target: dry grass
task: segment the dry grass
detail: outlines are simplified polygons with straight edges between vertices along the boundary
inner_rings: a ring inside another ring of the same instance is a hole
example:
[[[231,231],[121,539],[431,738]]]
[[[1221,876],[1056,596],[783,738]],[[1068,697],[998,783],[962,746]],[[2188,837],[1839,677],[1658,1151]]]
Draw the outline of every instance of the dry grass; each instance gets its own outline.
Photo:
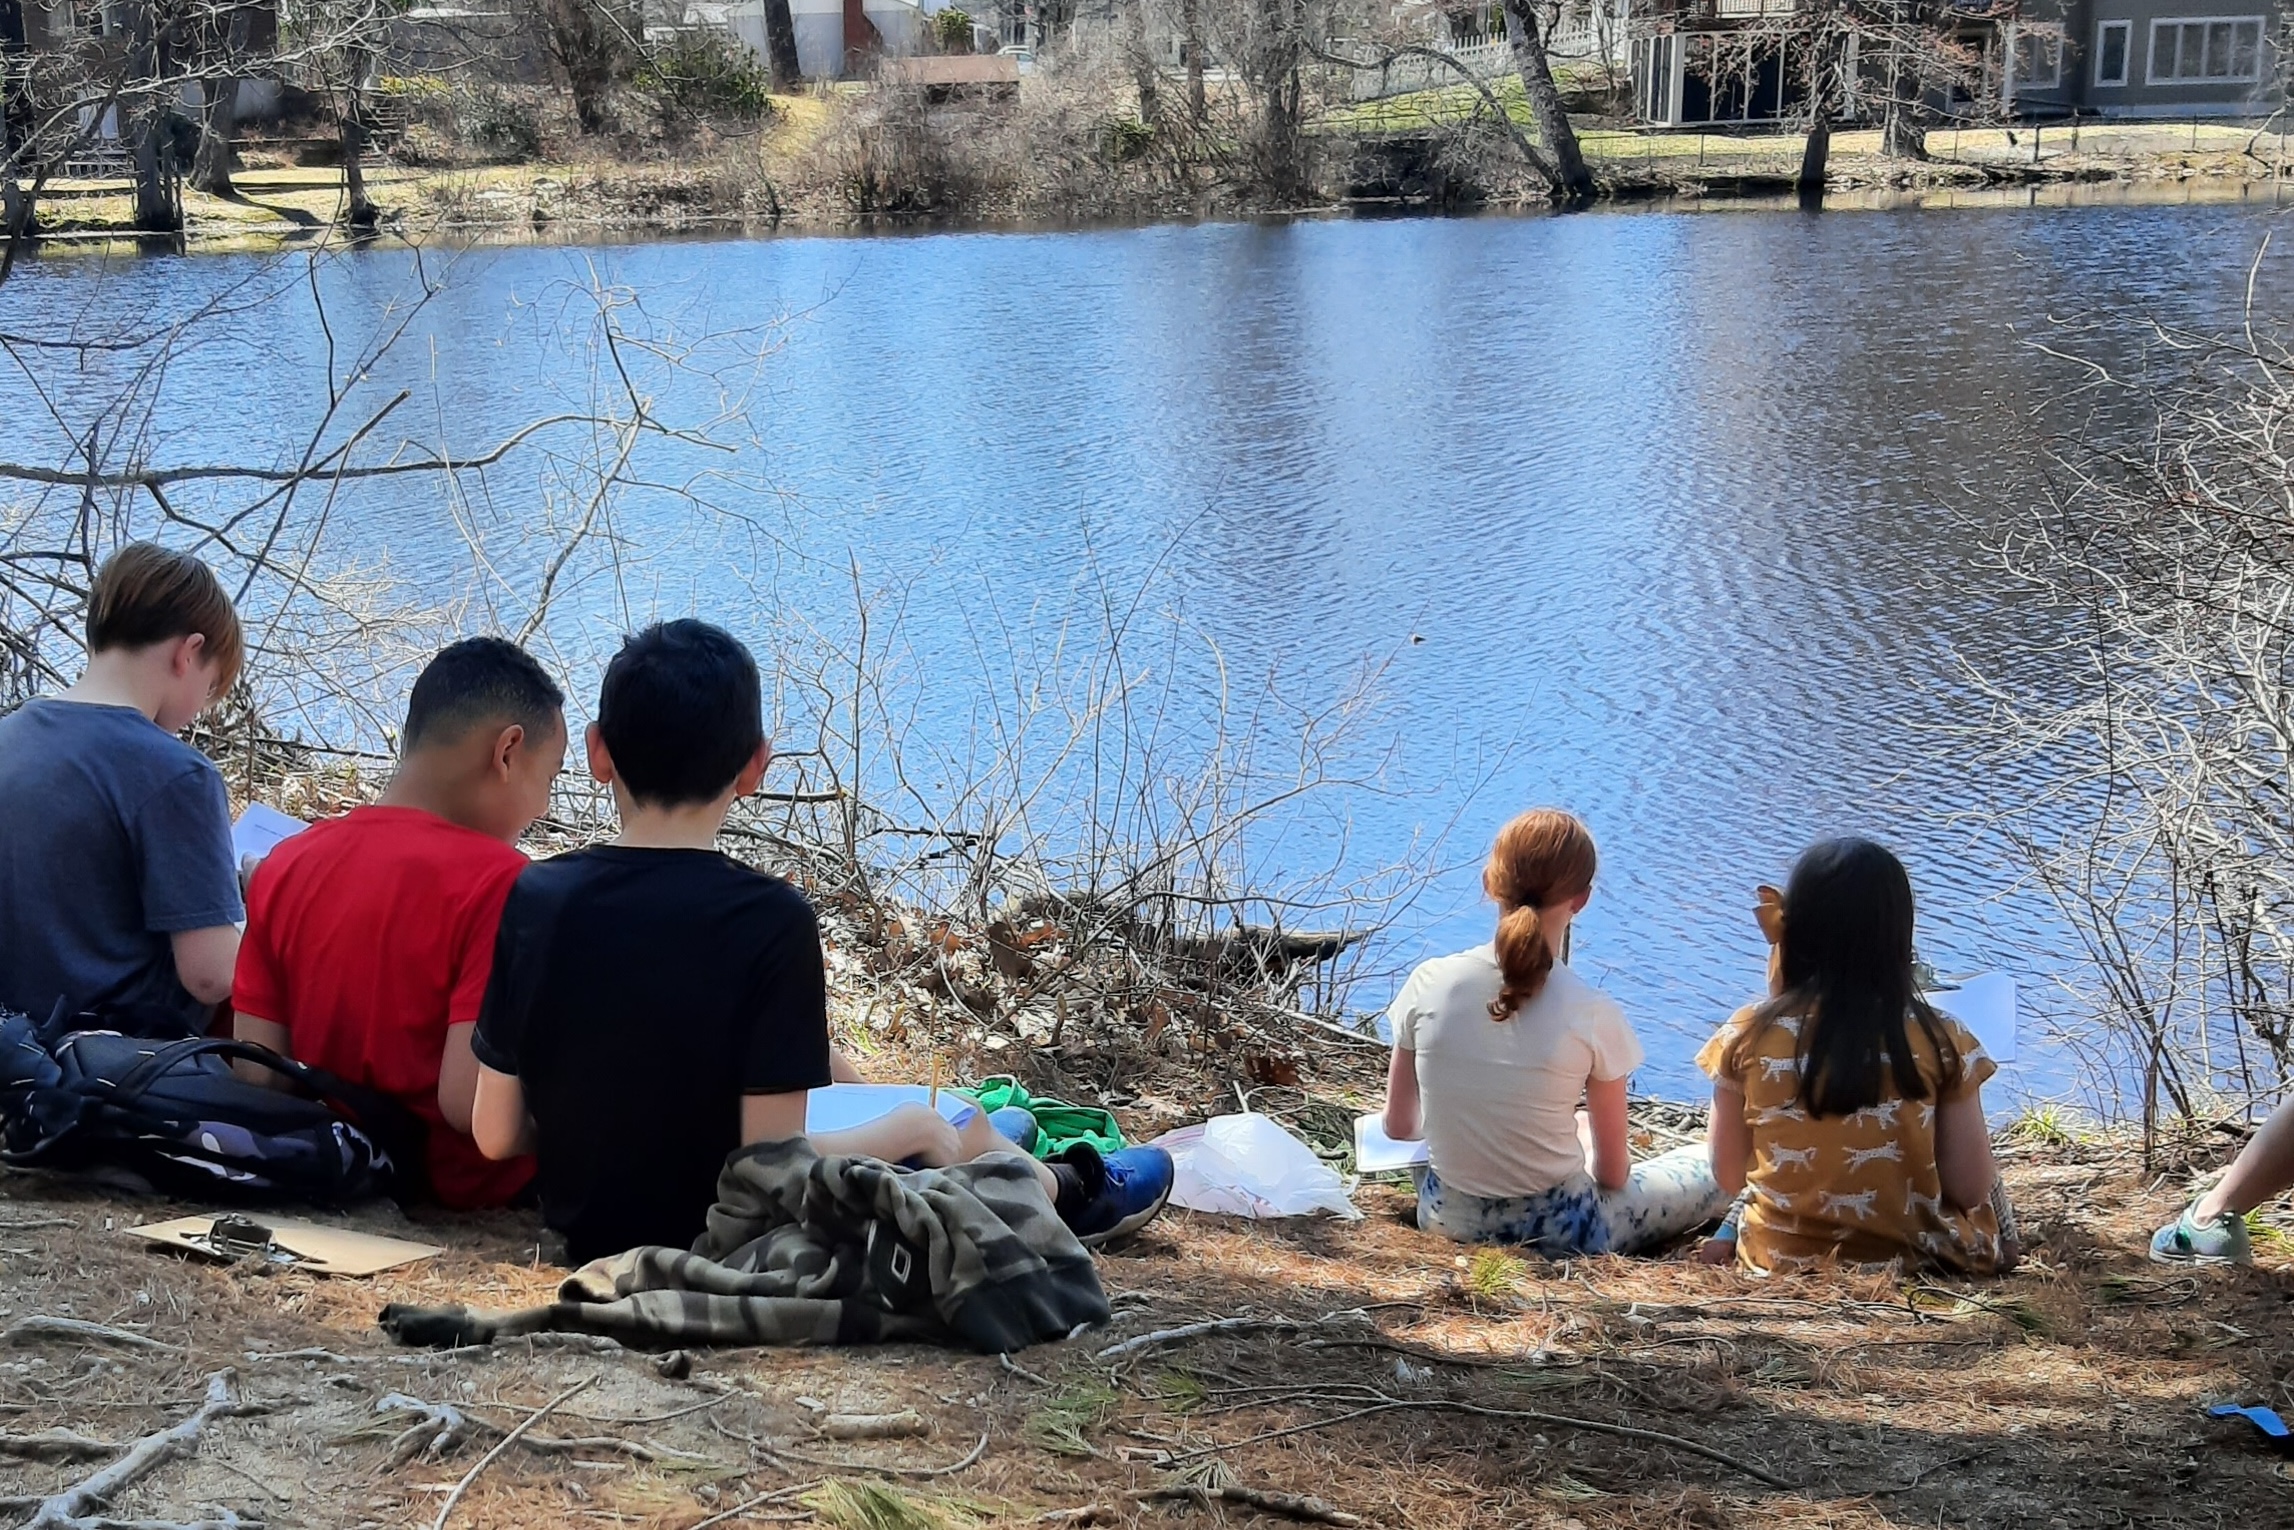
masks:
[[[1102,1265],[1126,1337],[1213,1315],[1263,1314],[1302,1326],[1226,1332],[1097,1362],[1098,1335],[999,1361],[918,1349],[700,1354],[689,1380],[667,1380],[650,1357],[516,1346],[460,1357],[393,1353],[372,1325],[386,1300],[532,1303],[555,1289],[533,1222],[517,1217],[424,1219],[419,1228],[451,1252],[365,1283],[197,1264],[146,1252],[117,1229],[168,1209],[17,1177],[1,1220],[8,1320],[43,1312],[136,1326],[181,1355],[49,1345],[0,1350],[0,1411],[11,1434],[61,1426],[111,1440],[142,1433],[190,1410],[205,1373],[233,1365],[268,1413],[219,1425],[200,1449],[112,1506],[120,1516],[180,1518],[215,1506],[296,1526],[426,1525],[478,1447],[388,1471],[374,1404],[392,1390],[459,1405],[504,1426],[591,1372],[602,1379],[546,1424],[548,1434],[618,1436],[663,1450],[659,1464],[606,1452],[505,1456],[456,1507],[453,1523],[478,1529],[558,1522],[682,1526],[761,1497],[751,1521],[908,1528],[1017,1522],[1091,1505],[1113,1525],[1212,1512],[1137,1497],[1179,1476],[1318,1497],[1373,1524],[1398,1526],[2067,1525],[2192,1522],[2191,1501],[2230,1524],[2282,1524],[2289,1481],[2248,1432],[2209,1422],[2200,1406],[2219,1397],[2286,1405],[2294,1358],[2294,1259],[2270,1241],[2258,1270],[2188,1275],[2144,1263],[2141,1242],[2188,1188],[2181,1175],[2155,1183],[2107,1144],[2011,1147],[2010,1176],[2036,1251],[2024,1274],[1983,1287],[1928,1288],[1867,1276],[1763,1282],[1678,1261],[1492,1262],[1415,1232],[1399,1187],[1366,1188],[1364,1222],[1260,1225],[1174,1213]],[[800,1396],[846,1412],[917,1408],[937,1424],[930,1439],[849,1446],[812,1439]],[[1670,1444],[1571,1428],[1554,1416],[1654,1431],[1706,1446],[1793,1484],[1782,1489]],[[0,1495],[46,1492],[85,1467],[14,1461],[0,1467]],[[309,1346],[344,1358],[249,1364],[246,1352]],[[984,1430],[988,1448],[968,1470],[918,1477],[962,1460]],[[1381,1398],[1401,1405],[1336,1423]]]

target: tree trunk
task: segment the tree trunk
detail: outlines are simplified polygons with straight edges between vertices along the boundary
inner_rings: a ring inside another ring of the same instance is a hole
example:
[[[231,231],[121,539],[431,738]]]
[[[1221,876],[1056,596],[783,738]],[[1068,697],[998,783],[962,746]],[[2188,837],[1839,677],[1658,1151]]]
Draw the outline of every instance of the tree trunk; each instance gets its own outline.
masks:
[[[1838,114],[1833,102],[1848,41],[1818,36],[1808,77],[1808,143],[1801,151],[1801,170],[1792,181],[1792,189],[1801,196],[1801,206],[1824,204],[1824,177],[1833,157],[1833,117]]]
[[[199,145],[190,180],[195,189],[224,198],[236,195],[231,175],[237,164],[234,144],[239,81],[233,77],[205,81]]]
[[[1904,29],[1909,25],[1907,4],[1896,4],[1887,65],[1886,102],[1883,115],[1881,150],[1884,157],[1927,160],[1924,128],[1917,122],[1921,104],[1917,97],[1918,84],[1909,66]]]
[[[235,151],[236,113],[240,82],[233,72],[245,55],[252,21],[251,8],[235,4],[221,32],[219,48],[209,49],[205,60],[211,77],[204,81],[200,139],[191,179],[194,188],[224,198],[236,195],[230,176],[237,163]]]
[[[1828,164],[1828,156],[1833,125],[1829,110],[1819,105],[1808,132],[1802,160],[1795,181],[1795,189],[1804,204],[1812,201],[1820,203],[1825,190]]]
[[[772,86],[777,92],[795,89],[802,77],[790,0],[765,0],[765,19]]]
[[[364,82],[370,66],[370,56],[366,47],[355,45],[346,50],[343,102],[338,117],[343,170],[346,225],[357,232],[372,232],[379,220],[379,210],[369,197],[364,181],[362,159],[370,137],[364,100]]]
[[[140,232],[172,234],[182,230],[181,169],[176,151],[172,101],[169,92],[150,82],[138,90],[134,145],[135,226]],[[129,58],[129,80],[157,82],[169,71],[169,39],[148,3],[136,7]]]
[[[1507,37],[1541,145],[1555,171],[1554,200],[1575,205],[1591,200],[1596,189],[1555,84],[1534,0],[1503,0]]]
[[[1814,48],[1809,95],[1809,126],[1802,159],[1795,181],[1795,190],[1804,206],[1821,204],[1825,190],[1835,110],[1833,99],[1840,45],[1820,36]]]
[[[1199,131],[1204,124],[1206,115],[1206,96],[1199,0],[1181,0],[1181,28],[1186,74],[1188,110],[1191,124]]]
[[[35,230],[33,198],[23,189],[11,167],[4,173],[0,173],[0,248],[12,257],[14,243],[32,234]],[[5,269],[6,260],[0,257],[0,271]]]
[[[1129,13],[1127,47],[1131,56],[1140,122],[1150,127],[1159,127],[1161,114],[1159,69],[1149,50],[1146,17],[1146,0],[1136,0]]]
[[[7,160],[27,144],[34,128],[34,110],[26,89],[30,54],[24,0],[0,0],[0,160]]]

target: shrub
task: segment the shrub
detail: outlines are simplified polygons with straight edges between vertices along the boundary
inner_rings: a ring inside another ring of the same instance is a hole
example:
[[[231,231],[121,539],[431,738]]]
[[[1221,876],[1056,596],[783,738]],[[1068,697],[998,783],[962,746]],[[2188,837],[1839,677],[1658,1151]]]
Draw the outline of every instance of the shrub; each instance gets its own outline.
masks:
[[[661,108],[693,118],[755,121],[771,115],[770,74],[748,48],[717,32],[697,30],[677,32],[670,41],[652,48],[633,79],[634,87],[657,97]]]
[[[951,54],[968,54],[974,51],[974,22],[970,13],[951,6],[939,12],[929,23],[940,51]]]

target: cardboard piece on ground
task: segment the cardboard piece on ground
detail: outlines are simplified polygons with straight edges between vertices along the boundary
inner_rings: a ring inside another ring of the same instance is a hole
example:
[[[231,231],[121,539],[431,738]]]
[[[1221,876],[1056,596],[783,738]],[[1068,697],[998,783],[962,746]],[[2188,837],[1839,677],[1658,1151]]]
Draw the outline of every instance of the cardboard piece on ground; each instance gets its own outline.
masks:
[[[355,1231],[257,1215],[250,1219],[268,1229],[281,1262],[319,1274],[356,1277],[367,1276],[441,1254],[441,1247]],[[230,1257],[210,1244],[208,1236],[218,1217],[201,1215],[126,1229],[131,1234],[157,1246],[214,1257]]]
[[[1425,1140],[1397,1141],[1388,1136],[1383,1127],[1381,1112],[1358,1117],[1355,1130],[1356,1173],[1368,1173],[1404,1169],[1429,1162],[1430,1148]]]

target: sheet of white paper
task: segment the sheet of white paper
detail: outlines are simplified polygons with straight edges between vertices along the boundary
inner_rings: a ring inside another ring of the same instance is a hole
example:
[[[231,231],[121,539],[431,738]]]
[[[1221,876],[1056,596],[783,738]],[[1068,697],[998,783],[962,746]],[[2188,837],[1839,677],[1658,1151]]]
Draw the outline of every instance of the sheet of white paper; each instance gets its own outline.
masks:
[[[925,1085],[837,1084],[811,1091],[807,1099],[807,1135],[848,1130],[876,1121],[904,1103],[929,1104],[931,1091]],[[966,1097],[944,1087],[939,1091],[937,1109],[944,1118],[960,1127],[978,1108]]]
[[[1959,1020],[1977,1037],[1993,1060],[2003,1064],[2016,1060],[2018,1033],[2016,981],[2006,973],[1990,973],[1966,980],[1956,989],[1934,995],[1935,1005]]]
[[[234,860],[242,860],[249,854],[261,859],[281,842],[308,828],[308,824],[261,803],[251,803],[242,813],[233,827]]]
[[[1429,1148],[1424,1140],[1398,1142],[1387,1135],[1382,1124],[1382,1114],[1374,1113],[1358,1117],[1355,1130],[1356,1172],[1367,1173],[1403,1169],[1429,1161]]]

